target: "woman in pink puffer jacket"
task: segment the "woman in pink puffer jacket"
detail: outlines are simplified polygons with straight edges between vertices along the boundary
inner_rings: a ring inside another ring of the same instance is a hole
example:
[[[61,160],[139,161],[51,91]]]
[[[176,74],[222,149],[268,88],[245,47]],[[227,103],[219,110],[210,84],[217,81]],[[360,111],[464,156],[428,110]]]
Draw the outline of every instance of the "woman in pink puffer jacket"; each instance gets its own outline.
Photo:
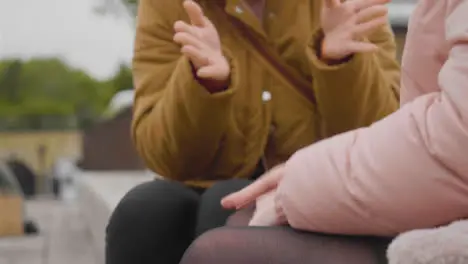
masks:
[[[239,209],[256,201],[256,209],[250,221],[250,226],[274,226],[289,224],[292,228],[311,232],[299,232],[287,227],[247,228],[224,227],[207,233],[195,241],[182,260],[181,264],[214,263],[303,263],[352,264],[386,263],[385,250],[391,237],[409,230],[434,227],[447,224],[459,219],[468,218],[468,0],[420,0],[410,22],[402,68],[401,109],[369,127],[342,134],[307,147],[293,155],[286,164],[278,166],[244,189],[225,198],[222,202],[225,207]],[[334,236],[321,235],[316,233],[328,233]],[[361,237],[367,235],[376,237]]]
[[[257,198],[257,209],[250,225],[274,225],[287,223],[296,229],[328,233],[391,236],[408,230],[438,226],[468,217],[468,0],[420,0],[410,22],[403,60],[402,73],[401,109],[371,126],[336,136],[300,150],[285,164],[266,174],[262,179],[243,190],[226,198],[222,203],[227,207],[239,207]],[[260,197],[266,191],[270,192]]]

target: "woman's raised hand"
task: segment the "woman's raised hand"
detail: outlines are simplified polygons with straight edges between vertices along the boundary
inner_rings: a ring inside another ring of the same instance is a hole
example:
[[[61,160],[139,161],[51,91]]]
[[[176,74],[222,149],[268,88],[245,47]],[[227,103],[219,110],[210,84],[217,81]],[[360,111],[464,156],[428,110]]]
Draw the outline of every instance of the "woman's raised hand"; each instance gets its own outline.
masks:
[[[341,60],[355,53],[370,52],[377,50],[377,46],[364,40],[368,36],[374,31],[388,22],[387,12],[388,12],[386,5],[391,0],[348,0],[344,1],[338,0],[324,0],[321,16],[321,27],[324,33],[324,38],[322,43],[321,58],[327,60]]]
[[[197,77],[204,79],[211,79],[219,81],[225,81],[229,79],[230,73],[230,68],[228,62],[222,52],[219,35],[216,29],[212,23],[204,14],[200,6],[195,2],[191,0],[185,0],[183,4],[184,8],[190,19],[190,24],[183,21],[177,21],[174,25],[175,33],[173,40],[182,46],[181,51],[192,63],[196,71]]]

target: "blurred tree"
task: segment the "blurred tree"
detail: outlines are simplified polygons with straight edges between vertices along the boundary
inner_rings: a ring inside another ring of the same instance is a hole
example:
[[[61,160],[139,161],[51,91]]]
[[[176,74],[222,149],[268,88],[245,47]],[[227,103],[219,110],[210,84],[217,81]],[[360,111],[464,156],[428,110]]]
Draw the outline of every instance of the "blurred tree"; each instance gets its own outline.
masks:
[[[27,61],[11,60],[0,62],[0,129],[57,129],[64,128],[85,127],[91,124],[101,117],[113,95],[118,91],[131,88],[132,78],[130,69],[122,64],[115,76],[105,81],[97,81],[83,71],[71,68],[60,60],[53,58],[51,59],[34,59]]]
[[[132,14],[136,15],[136,8],[138,0],[123,0],[124,5],[127,7]]]
[[[14,60],[4,64],[2,71],[2,76],[0,76],[0,93],[11,102],[18,102],[19,98],[19,88],[20,90],[19,83],[21,74],[22,66],[22,62],[19,60]]]
[[[136,14],[136,8],[138,0],[100,0],[94,10],[99,14],[104,15],[109,14],[114,15],[120,17],[126,17],[133,26],[134,19]]]
[[[124,63],[120,64],[119,69],[115,76],[111,79],[112,83],[112,86],[116,89],[115,92],[119,92],[119,91],[131,89],[133,86],[133,81],[132,72],[130,68],[126,65]]]

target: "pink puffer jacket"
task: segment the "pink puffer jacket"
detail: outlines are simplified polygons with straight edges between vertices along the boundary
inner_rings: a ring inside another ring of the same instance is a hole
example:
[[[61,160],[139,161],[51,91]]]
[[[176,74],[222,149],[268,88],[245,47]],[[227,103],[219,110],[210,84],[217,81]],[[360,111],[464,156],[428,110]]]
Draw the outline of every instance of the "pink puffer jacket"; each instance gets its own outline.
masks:
[[[285,175],[277,190],[277,195],[287,220],[294,228],[331,233],[353,234],[394,235],[407,230],[437,226],[468,217],[468,0],[420,0],[410,22],[403,62],[401,109],[395,113],[369,127],[346,133],[308,147],[296,153],[286,164]]]

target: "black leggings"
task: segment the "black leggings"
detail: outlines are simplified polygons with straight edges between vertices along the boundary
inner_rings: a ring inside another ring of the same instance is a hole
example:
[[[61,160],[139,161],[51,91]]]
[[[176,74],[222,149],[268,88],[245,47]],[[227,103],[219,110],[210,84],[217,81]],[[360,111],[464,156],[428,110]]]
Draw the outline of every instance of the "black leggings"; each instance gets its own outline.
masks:
[[[177,264],[188,247],[197,236],[198,238],[186,252],[181,264],[216,264],[220,263],[231,264],[243,263],[274,264],[304,263],[317,264],[321,263],[332,264],[375,264],[386,263],[385,251],[391,239],[385,238],[330,236],[295,231],[288,227],[249,228],[245,227],[253,211],[251,207],[233,214],[220,206],[220,199],[229,193],[239,190],[250,183],[246,180],[232,180],[218,183],[203,193],[188,188],[178,183],[158,180],[135,187],[123,198],[112,214],[107,230],[106,264],[159,264]],[[221,228],[205,232],[216,227]],[[223,227],[228,217],[227,226]]]
[[[181,264],[216,264],[220,263],[227,264],[252,263],[261,264],[375,264],[386,264],[386,250],[391,238],[331,236],[296,231],[288,227],[222,227],[203,234],[193,243],[185,254]]]
[[[106,241],[106,264],[129,264],[133,263],[144,264],[177,264],[194,238],[208,230],[225,225],[226,219],[234,212],[222,208],[219,201],[226,195],[241,189],[249,184],[249,180],[232,180],[220,182],[204,192],[200,190],[191,189],[179,183],[161,180],[154,181],[142,184],[134,188],[125,195],[112,214],[107,228]]]

